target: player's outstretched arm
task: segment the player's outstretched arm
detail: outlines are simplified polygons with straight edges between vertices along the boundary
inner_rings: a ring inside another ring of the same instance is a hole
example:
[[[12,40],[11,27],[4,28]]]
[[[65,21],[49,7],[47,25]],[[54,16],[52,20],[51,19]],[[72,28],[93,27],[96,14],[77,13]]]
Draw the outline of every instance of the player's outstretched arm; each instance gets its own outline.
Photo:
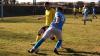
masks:
[[[36,19],[40,20],[45,18],[45,16],[40,16]]]

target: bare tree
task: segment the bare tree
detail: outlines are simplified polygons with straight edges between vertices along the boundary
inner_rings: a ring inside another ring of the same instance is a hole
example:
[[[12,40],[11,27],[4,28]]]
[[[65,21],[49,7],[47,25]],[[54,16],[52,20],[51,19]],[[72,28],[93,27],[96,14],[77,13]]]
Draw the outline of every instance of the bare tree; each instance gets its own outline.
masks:
[[[83,1],[79,1],[76,3],[78,7],[83,7],[84,3]]]
[[[90,3],[89,4],[90,7],[95,7],[95,2],[92,2]]]
[[[98,5],[100,8],[100,0],[98,1]]]
[[[16,4],[16,0],[4,0],[5,5],[12,4],[10,5],[15,5]]]
[[[9,0],[4,0],[5,5],[8,5],[9,4]]]
[[[17,4],[16,3],[16,0],[10,0],[10,4],[13,5]]]

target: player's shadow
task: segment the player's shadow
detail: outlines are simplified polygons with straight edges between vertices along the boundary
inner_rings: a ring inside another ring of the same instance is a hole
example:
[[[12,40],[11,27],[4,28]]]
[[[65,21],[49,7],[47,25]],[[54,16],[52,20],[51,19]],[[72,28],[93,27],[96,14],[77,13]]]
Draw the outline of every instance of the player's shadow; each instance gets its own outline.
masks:
[[[38,54],[36,55],[43,56],[47,56],[48,54],[47,53],[39,52],[35,54]],[[52,51],[50,50],[40,50],[43,51]]]
[[[70,48],[65,48],[64,47],[65,51],[60,51],[68,54],[70,54],[72,56],[86,56],[88,54],[95,55],[96,56],[100,56],[100,53],[98,52],[93,52],[81,51],[76,51]],[[59,54],[62,55],[66,55],[64,54]],[[83,53],[84,55],[82,55]]]
[[[47,56],[49,54],[43,53],[37,52],[39,53],[35,53],[42,56]]]
[[[63,56],[85,56],[80,54],[75,53],[75,51],[70,49],[71,48],[65,48],[65,51],[59,51],[59,54],[56,55],[60,56],[58,55]],[[39,55],[45,55],[43,56],[48,55],[50,54],[39,53]],[[52,51],[50,50],[41,50],[44,51]],[[68,49],[68,50],[67,51],[67,49]],[[62,52],[63,52],[63,53],[62,54]]]

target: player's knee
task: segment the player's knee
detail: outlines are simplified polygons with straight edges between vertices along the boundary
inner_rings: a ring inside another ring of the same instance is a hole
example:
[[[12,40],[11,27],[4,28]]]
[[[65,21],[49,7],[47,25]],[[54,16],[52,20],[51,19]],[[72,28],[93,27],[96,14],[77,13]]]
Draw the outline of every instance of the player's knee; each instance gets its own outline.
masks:
[[[57,40],[60,42],[62,42],[62,40]]]
[[[44,40],[46,40],[46,38],[41,38]]]
[[[38,34],[38,36],[41,36],[41,34]]]

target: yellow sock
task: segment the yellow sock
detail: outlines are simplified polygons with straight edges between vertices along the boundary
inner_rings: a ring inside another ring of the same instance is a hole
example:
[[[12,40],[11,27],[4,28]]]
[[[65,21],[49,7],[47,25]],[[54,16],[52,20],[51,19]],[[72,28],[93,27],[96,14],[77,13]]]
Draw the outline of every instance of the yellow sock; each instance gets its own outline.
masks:
[[[58,41],[57,40],[56,36],[53,37],[55,38],[54,41]]]
[[[39,40],[41,36],[37,35],[36,40],[36,42]]]

